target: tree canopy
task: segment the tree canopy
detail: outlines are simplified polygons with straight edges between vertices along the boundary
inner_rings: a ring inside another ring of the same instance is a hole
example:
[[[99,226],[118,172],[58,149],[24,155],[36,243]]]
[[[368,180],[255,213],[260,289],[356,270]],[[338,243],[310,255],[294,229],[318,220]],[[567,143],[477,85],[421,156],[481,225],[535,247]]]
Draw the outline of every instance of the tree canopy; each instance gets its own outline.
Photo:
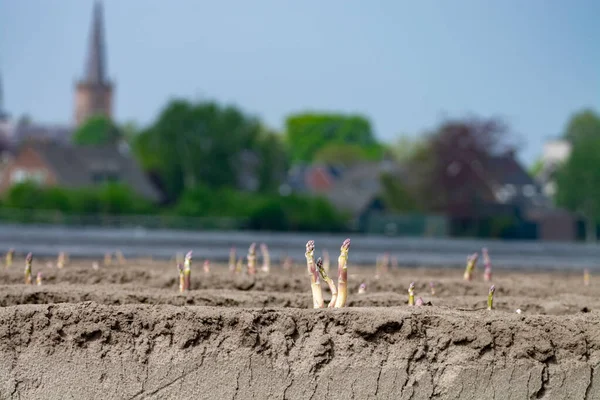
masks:
[[[425,142],[415,148],[407,162],[413,181],[410,183],[420,204],[426,209],[454,214],[466,214],[476,206],[479,198],[487,193],[488,188],[481,175],[483,164],[492,156],[506,150],[508,139],[508,129],[497,119],[473,119],[469,120],[447,120],[434,131],[427,134]]]
[[[281,142],[277,136],[265,130],[256,118],[244,114],[241,110],[231,106],[221,106],[213,102],[202,102],[194,103],[183,100],[174,100],[164,108],[154,123],[135,137],[134,151],[146,170],[154,172],[160,179],[162,186],[171,200],[177,199],[182,192],[193,188],[198,184],[202,184],[209,188],[238,187],[243,174],[254,169],[259,178],[258,187],[271,188],[276,185],[274,181],[285,167],[285,159]],[[249,154],[254,154],[255,163],[250,159]]]
[[[286,121],[286,139],[289,149],[292,162],[312,162],[318,154],[321,159],[326,155],[338,157],[345,161],[348,154],[359,156],[363,159],[376,159],[381,158],[381,147],[375,137],[369,120],[364,117],[357,115],[329,114],[324,113],[302,113],[289,116]]]
[[[573,143],[582,138],[589,136],[600,136],[600,116],[594,110],[586,109],[575,114],[571,117],[565,128],[563,137]]]
[[[574,115],[567,125],[563,136],[572,142],[571,152],[565,163],[560,166],[556,173],[556,181],[557,189],[555,200],[558,205],[575,212],[581,213],[588,221],[588,239],[595,239],[595,225],[600,219],[600,117],[591,111],[587,110]]]
[[[74,133],[72,139],[73,143],[80,145],[105,145],[117,143],[122,136],[120,129],[108,118],[104,116],[99,115],[90,118],[79,127]]]

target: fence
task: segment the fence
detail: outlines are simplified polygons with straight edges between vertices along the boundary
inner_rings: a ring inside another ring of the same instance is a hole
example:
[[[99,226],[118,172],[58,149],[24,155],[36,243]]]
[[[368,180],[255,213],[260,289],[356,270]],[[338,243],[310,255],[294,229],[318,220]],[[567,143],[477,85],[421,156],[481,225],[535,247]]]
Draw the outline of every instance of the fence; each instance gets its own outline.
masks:
[[[236,231],[194,232],[179,230],[132,228],[38,226],[0,224],[0,249],[14,248],[20,254],[30,251],[39,256],[55,256],[60,251],[65,251],[73,256],[101,258],[106,252],[120,250],[128,257],[149,257],[170,259],[177,253],[193,250],[197,258],[207,258],[217,262],[226,262],[231,247],[238,248],[238,255],[243,255],[251,242],[268,243],[274,262],[286,255],[300,263],[304,262],[304,245],[310,238],[316,241],[318,255],[327,248],[333,259],[346,235],[336,235],[299,233]],[[582,268],[598,269],[597,262],[600,258],[600,247],[596,245],[546,242],[426,238],[391,237],[351,234],[352,244],[350,256],[350,264],[373,264],[378,256],[385,252],[397,258],[402,266],[431,266],[464,267],[467,255],[485,247],[489,249],[495,268],[551,269],[570,270],[581,272]]]

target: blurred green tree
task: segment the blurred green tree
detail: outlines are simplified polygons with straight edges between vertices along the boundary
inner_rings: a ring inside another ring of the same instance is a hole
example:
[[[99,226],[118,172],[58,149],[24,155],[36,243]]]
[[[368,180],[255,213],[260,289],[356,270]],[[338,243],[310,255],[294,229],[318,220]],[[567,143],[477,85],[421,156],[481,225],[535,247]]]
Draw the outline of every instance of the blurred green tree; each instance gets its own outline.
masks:
[[[241,110],[231,106],[224,107],[212,102],[193,103],[183,100],[173,100],[164,109],[153,124],[136,136],[133,147],[134,152],[146,170],[157,175],[169,199],[174,202],[183,192],[201,184],[209,188],[238,187],[241,175],[253,169],[259,181],[259,186],[263,188],[273,187],[277,172],[285,168],[285,154],[282,146],[273,133],[265,132],[258,119],[244,114]],[[249,163],[244,156],[248,153],[254,154],[256,163]]]
[[[312,162],[317,154],[321,149],[330,155],[334,154],[335,145],[354,145],[360,148],[364,158],[373,160],[382,158],[382,147],[375,138],[370,122],[364,117],[356,115],[351,115],[316,113],[302,113],[289,116],[286,121],[286,138],[292,162]],[[323,150],[328,145],[333,147],[328,150]],[[345,155],[348,155],[348,148],[345,148]]]
[[[575,143],[578,139],[590,136],[600,136],[600,115],[594,111],[589,109],[585,109],[573,115],[568,122],[563,134],[564,138],[568,140],[572,143]]]
[[[358,145],[352,144],[347,144],[331,143],[325,145],[314,154],[313,161],[329,164],[335,164],[349,167],[362,161],[366,161],[370,159],[370,154]]]
[[[123,136],[119,128],[107,117],[99,115],[89,119],[78,128],[74,133],[72,138],[72,142],[77,145],[91,145],[95,146],[113,144],[117,143]]]
[[[581,214],[586,220],[586,236],[589,241],[597,241],[596,226],[600,218],[600,118],[590,111],[584,111],[573,116],[567,125],[564,136],[572,142],[572,149],[569,158],[558,169],[556,173],[556,180],[557,190],[555,198],[557,205]]]

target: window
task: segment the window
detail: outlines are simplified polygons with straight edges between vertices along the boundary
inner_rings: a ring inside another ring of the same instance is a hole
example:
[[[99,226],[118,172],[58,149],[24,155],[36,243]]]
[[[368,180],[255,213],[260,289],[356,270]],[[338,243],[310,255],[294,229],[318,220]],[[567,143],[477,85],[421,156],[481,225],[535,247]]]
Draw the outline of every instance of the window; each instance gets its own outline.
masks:
[[[11,178],[10,176],[11,183],[20,183],[26,181],[31,181],[40,184],[44,183],[46,176],[46,171],[39,169],[32,170],[28,170],[20,168],[18,168],[11,172]]]
[[[11,182],[14,183],[20,183],[26,180],[27,178],[27,171],[23,169],[19,168],[16,169],[11,172]]]
[[[528,184],[523,186],[522,191],[523,195],[527,197],[531,197],[535,196],[536,192],[536,190],[535,186],[531,184]]]

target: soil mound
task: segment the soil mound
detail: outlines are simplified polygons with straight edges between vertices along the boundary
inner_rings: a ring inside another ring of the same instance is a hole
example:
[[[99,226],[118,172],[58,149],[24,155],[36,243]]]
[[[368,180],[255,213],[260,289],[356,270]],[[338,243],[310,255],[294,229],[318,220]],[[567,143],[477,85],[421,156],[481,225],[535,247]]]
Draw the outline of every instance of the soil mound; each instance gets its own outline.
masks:
[[[394,308],[349,308],[340,310],[252,309],[156,305],[129,305],[109,306],[85,301],[79,304],[23,305],[0,308],[0,397],[40,398],[119,399],[185,398],[206,399],[340,399],[345,398],[368,399],[600,399],[600,315],[596,312],[571,316],[528,316],[487,311],[469,312],[439,310],[434,307]]]
[[[179,293],[177,272],[171,263],[147,260],[127,261],[127,265],[95,266],[89,261],[75,261],[60,269],[46,263],[53,260],[35,260],[32,273],[43,272],[43,285],[23,285],[22,260],[16,260],[13,267],[0,270],[0,399],[280,399],[494,399],[600,399],[600,281],[594,276],[586,287],[581,273],[527,273],[503,270],[493,275],[496,288],[493,312],[485,309],[490,282],[483,281],[479,270],[472,282],[462,280],[462,270],[394,269],[378,277],[374,268],[349,268],[347,308],[311,310],[310,284],[303,265],[287,271],[275,266],[270,274],[232,275],[224,265],[215,265],[205,275],[200,262],[194,263],[191,292]],[[414,280],[417,295],[432,306],[407,307],[407,286]],[[357,294],[360,283],[366,283],[367,293]],[[324,287],[326,301],[330,295]]]

